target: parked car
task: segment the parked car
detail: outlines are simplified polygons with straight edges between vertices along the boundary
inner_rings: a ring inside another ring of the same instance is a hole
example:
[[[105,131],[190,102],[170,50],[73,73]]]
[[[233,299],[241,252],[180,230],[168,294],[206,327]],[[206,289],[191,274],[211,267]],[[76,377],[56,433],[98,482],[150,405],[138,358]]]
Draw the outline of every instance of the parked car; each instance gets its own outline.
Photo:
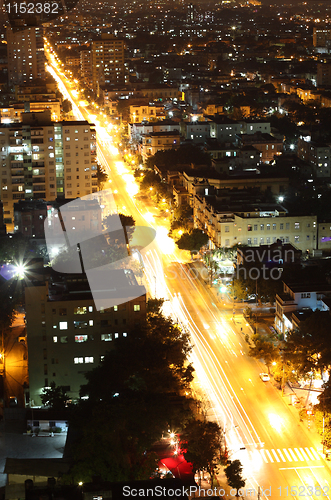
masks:
[[[260,376],[261,380],[265,382],[270,380],[270,377],[268,373],[260,373]]]

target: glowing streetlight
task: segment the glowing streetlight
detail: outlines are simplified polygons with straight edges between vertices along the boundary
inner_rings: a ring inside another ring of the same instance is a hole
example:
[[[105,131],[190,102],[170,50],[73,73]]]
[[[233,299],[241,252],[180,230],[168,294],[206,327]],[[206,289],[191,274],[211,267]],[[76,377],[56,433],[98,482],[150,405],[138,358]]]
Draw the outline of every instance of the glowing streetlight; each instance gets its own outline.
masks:
[[[20,279],[24,279],[25,275],[26,269],[25,265],[21,264],[17,264],[15,267],[15,272],[16,270],[15,276]]]

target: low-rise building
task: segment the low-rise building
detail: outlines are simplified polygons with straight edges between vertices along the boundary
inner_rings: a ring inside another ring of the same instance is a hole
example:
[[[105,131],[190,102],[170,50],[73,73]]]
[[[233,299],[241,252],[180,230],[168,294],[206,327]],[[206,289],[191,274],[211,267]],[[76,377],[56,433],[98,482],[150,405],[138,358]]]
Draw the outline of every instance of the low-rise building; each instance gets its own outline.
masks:
[[[330,309],[328,305],[331,294],[331,285],[323,283],[308,284],[298,283],[287,283],[283,282],[283,292],[276,295],[276,313],[274,327],[275,325],[276,330],[286,338],[287,332],[293,328],[293,322],[292,313],[300,311],[313,311],[317,310],[326,311]],[[322,301],[326,298],[327,302]]]
[[[215,138],[221,142],[229,142],[234,143],[236,140],[236,134],[242,134],[242,124],[237,121],[231,119],[224,115],[216,115],[210,118],[210,137]]]
[[[180,133],[177,131],[173,131],[169,132],[153,132],[144,136],[142,140],[141,153],[144,162],[151,156],[153,156],[157,151],[173,149],[177,149],[180,145]]]
[[[310,136],[301,136],[298,141],[298,157],[303,160],[307,162],[312,166],[315,173],[317,177],[330,177],[331,171],[331,147],[325,143],[321,143],[315,142],[310,140]]]
[[[216,248],[225,247],[229,248],[235,245],[245,245],[252,246],[269,245],[279,240],[283,243],[290,243],[303,252],[312,252],[316,249],[317,231],[317,216],[311,215],[291,215],[280,205],[262,203],[258,204],[238,204],[225,203],[214,196],[205,196],[196,194],[193,200],[193,209],[194,225],[207,233],[210,240],[210,248]]]
[[[246,134],[236,135],[236,142],[239,147],[245,146],[249,145],[252,146],[262,153],[261,161],[265,163],[272,163],[274,160],[276,155],[282,154],[283,150],[283,140],[275,138],[275,137],[267,133],[257,132],[253,134]]]
[[[135,123],[140,123],[144,121],[156,121],[164,118],[165,116],[164,105],[161,103],[147,102],[144,104],[135,104],[130,106],[130,122]]]

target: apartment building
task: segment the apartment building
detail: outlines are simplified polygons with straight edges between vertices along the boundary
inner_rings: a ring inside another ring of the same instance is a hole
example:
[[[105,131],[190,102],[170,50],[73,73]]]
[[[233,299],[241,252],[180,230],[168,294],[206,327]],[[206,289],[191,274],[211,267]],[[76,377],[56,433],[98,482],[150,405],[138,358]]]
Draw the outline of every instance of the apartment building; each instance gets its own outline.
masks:
[[[241,134],[242,130],[242,124],[236,121],[231,119],[224,115],[217,115],[213,116],[210,122],[210,137],[215,138],[221,142],[227,142],[234,143],[236,139],[236,134]]]
[[[140,123],[144,121],[156,121],[164,119],[165,117],[164,105],[161,103],[146,102],[145,104],[140,104],[130,105],[130,123]]]
[[[91,50],[85,49],[80,51],[80,69],[81,75],[86,85],[91,85],[92,79],[92,54]]]
[[[125,82],[125,69],[124,52],[125,44],[124,40],[119,39],[112,35],[103,33],[100,39],[92,41],[91,45],[92,63],[92,89],[100,95],[100,87],[106,87],[110,85],[123,85]]]
[[[45,79],[45,60],[43,36],[43,27],[31,27],[21,31],[15,31],[7,27],[6,33],[7,39],[8,74],[8,80],[10,85],[19,84],[31,81],[38,78]]]
[[[328,42],[331,42],[331,29],[329,28],[318,28],[314,27],[313,30],[313,46],[316,47],[326,47]]]
[[[274,326],[278,333],[283,334],[286,340],[287,332],[290,331],[297,323],[296,318],[293,317],[293,312],[297,318],[300,312],[314,311],[317,310],[325,311],[329,310],[329,302],[331,295],[331,285],[323,283],[308,284],[298,283],[287,283],[283,282],[283,292],[276,295],[276,313]]]
[[[275,243],[278,239],[283,243],[290,243],[303,252],[316,250],[317,234],[317,216],[311,215],[289,215],[284,208],[279,205],[271,204],[248,204],[244,206],[227,204],[213,196],[194,195],[193,204],[194,225],[208,234],[211,248],[230,247],[237,245],[257,246]]]
[[[130,142],[134,144],[138,144],[142,142],[142,138],[146,135],[155,132],[168,132],[179,131],[180,127],[180,123],[168,119],[158,121],[137,123],[133,122],[128,124],[128,133]]]
[[[271,127],[270,122],[259,120],[247,119],[243,119],[245,120],[239,120],[239,122],[242,126],[242,133],[245,134],[254,134],[257,132],[265,133],[270,134],[271,130]]]
[[[61,117],[61,104],[60,100],[56,99],[50,99],[44,100],[40,99],[42,100],[22,103],[24,102],[13,103],[8,107],[0,108],[0,115],[1,123],[11,123],[18,122],[22,121],[22,114],[26,112],[32,112],[36,113],[44,111],[48,109],[51,113],[51,119],[54,121],[59,121]]]
[[[5,222],[9,231],[13,231],[13,204],[19,200],[38,199],[54,200],[58,198],[74,198],[86,195],[97,191],[96,135],[94,126],[85,121],[72,121],[52,122],[49,111],[42,113],[23,113],[21,123],[0,125],[0,177],[1,197],[4,207]]]
[[[331,85],[331,61],[324,63],[317,63],[317,86],[320,87],[330,87]],[[331,39],[330,41],[330,47],[331,45]]]
[[[236,142],[239,147],[250,145],[262,153],[261,158],[262,163],[272,163],[274,160],[276,155],[280,155],[283,151],[283,140],[278,139],[267,133],[261,133],[259,131],[253,134],[242,134],[236,136]]]
[[[209,119],[204,120],[185,122],[181,122],[181,127],[182,135],[187,139],[195,143],[203,143],[210,138],[211,134],[210,129],[210,123],[211,123]]]
[[[220,190],[220,194],[225,189],[229,190],[233,189],[239,192],[245,190],[257,188],[261,193],[265,192],[269,192],[275,196],[281,196],[285,194],[288,188],[289,182],[289,177],[265,176],[266,175],[235,176],[227,176],[221,175],[212,168],[186,168],[179,174],[178,184],[183,185],[187,190],[190,195],[190,202],[193,207],[193,201],[196,194],[208,196],[212,194],[213,189]]]
[[[37,200],[19,200],[19,202],[14,204],[14,210],[15,232],[18,232],[27,237],[39,239],[45,239],[44,222],[48,215],[48,227],[52,227],[53,237],[58,236],[61,242],[60,236],[62,236],[62,226],[60,226],[60,234],[58,233],[59,227],[57,223],[58,212],[64,204],[66,205],[64,214],[62,212],[62,219],[66,224],[66,231],[72,231],[75,226],[79,226],[79,230],[83,233],[98,234],[102,233],[102,226],[101,209],[98,200],[94,199],[87,199],[78,198],[74,200],[69,200],[64,198],[53,201]],[[53,254],[48,256],[52,258]]]
[[[329,145],[322,143],[318,143],[310,140],[310,136],[301,136],[298,140],[298,157],[303,160],[307,162],[312,166],[315,173],[317,177],[330,177],[331,172],[330,168],[331,164],[331,148]]]
[[[117,270],[113,272],[125,276],[129,287],[133,288],[132,299],[119,305],[97,311],[87,279],[85,275],[63,275],[55,272],[45,283],[27,283],[25,294],[29,364],[30,406],[37,406],[41,404],[40,396],[44,387],[49,387],[51,382],[64,386],[70,398],[78,398],[80,386],[86,382],[84,374],[98,365],[107,351],[111,349],[116,342],[126,338],[132,330],[143,322],[146,314],[146,296],[144,287],[138,285],[132,272],[127,270]],[[117,288],[116,283],[123,281],[122,277],[117,278],[115,274],[108,288],[99,291],[106,297],[121,297],[121,288]]]
[[[178,131],[165,132],[153,132],[144,136],[143,135],[141,150],[141,154],[144,162],[158,151],[172,149],[177,149],[180,145],[180,135]]]

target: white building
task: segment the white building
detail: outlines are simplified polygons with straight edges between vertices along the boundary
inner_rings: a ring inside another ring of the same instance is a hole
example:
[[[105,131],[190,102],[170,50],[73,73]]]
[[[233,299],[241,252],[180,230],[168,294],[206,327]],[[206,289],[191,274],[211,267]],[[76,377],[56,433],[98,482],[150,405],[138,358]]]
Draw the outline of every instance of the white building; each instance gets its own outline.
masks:
[[[283,281],[283,292],[276,295],[276,306],[275,327],[277,331],[286,337],[287,332],[291,330],[294,326],[293,322],[292,313],[299,311],[306,312],[310,310],[314,311],[317,310],[325,311],[329,310],[329,305],[322,300],[331,297],[331,285],[327,284],[300,284],[296,283],[288,284]]]

